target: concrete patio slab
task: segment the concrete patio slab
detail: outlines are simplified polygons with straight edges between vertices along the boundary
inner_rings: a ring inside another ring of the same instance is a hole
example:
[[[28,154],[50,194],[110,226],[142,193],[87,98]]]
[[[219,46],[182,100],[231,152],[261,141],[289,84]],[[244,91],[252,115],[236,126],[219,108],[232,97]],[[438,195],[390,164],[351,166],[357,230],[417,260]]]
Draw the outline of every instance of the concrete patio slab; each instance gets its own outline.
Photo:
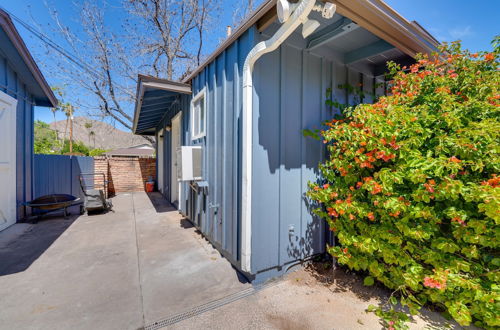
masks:
[[[136,194],[134,198],[139,252],[145,323],[149,324],[167,317],[180,313],[204,303],[244,290],[251,286],[237,272],[196,230],[187,220],[182,219],[178,213],[172,208],[167,206],[161,196],[156,194],[149,195],[151,202],[146,194]],[[152,202],[155,208],[147,205]],[[151,242],[162,242],[155,245]]]
[[[19,225],[8,233],[0,233],[2,248],[0,253],[0,328],[15,329],[138,329],[147,324],[180,312],[229,293],[244,289],[251,284],[241,282],[236,272],[173,208],[158,194],[133,193],[120,195],[113,199],[115,211],[102,215],[73,217],[68,220],[50,218],[35,225]]]

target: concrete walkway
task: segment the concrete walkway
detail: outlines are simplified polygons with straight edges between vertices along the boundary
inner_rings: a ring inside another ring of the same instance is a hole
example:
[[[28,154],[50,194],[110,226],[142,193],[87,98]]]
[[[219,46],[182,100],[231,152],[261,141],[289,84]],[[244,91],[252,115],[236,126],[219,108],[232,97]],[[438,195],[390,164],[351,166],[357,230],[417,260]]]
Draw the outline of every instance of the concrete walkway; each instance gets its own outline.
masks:
[[[18,224],[0,233],[0,329],[137,329],[200,305],[249,288],[250,284],[244,282],[228,262],[224,259],[158,194],[133,193],[120,195],[113,200],[115,212],[102,215],[74,217],[68,220],[50,218],[35,225]]]

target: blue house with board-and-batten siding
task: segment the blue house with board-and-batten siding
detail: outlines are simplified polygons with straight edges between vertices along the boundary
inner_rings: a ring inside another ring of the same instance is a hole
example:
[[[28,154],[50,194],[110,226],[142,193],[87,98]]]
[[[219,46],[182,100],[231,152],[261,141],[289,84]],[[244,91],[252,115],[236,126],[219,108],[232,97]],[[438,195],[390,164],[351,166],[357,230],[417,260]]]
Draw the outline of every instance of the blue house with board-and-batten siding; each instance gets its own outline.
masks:
[[[403,64],[412,64],[417,53],[432,53],[439,43],[416,22],[409,22],[380,0],[294,1],[270,0],[264,2],[208,59],[181,83],[140,75],[139,79],[133,129],[135,134],[155,136],[157,140],[158,190],[176,206],[235,267],[251,280],[258,282],[283,273],[296,264],[325,251],[326,244],[333,242],[324,222],[312,215],[311,208],[305,195],[309,181],[317,181],[317,165],[327,157],[323,143],[303,136],[303,129],[320,128],[322,122],[333,117],[338,110],[324,104],[329,97],[341,103],[372,102],[375,96],[384,94],[386,63],[390,60]],[[366,96],[360,100],[343,85],[359,86]]]
[[[58,103],[53,93],[25,45],[8,14],[0,9],[0,149],[0,231],[29,215],[30,209],[22,205],[34,197],[34,127],[34,106],[55,107]]]

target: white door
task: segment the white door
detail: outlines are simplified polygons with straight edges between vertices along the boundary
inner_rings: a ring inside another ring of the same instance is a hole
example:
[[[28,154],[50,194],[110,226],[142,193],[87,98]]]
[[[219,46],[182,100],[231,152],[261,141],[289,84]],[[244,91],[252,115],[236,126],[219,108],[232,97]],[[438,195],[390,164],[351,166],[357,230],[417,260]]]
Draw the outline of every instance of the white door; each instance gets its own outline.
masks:
[[[158,182],[157,183],[158,189],[163,195],[164,193],[164,129],[160,130],[158,134],[157,145],[157,156],[156,154],[158,167],[157,170],[157,178]]]
[[[16,112],[17,100],[0,91],[0,188],[0,231],[10,226],[16,222]]]
[[[177,167],[178,159],[177,161],[178,155],[177,151],[181,146],[181,111],[172,119],[171,138],[171,155],[172,159],[171,180],[171,203],[177,205],[179,208],[180,192],[180,182],[178,179]]]

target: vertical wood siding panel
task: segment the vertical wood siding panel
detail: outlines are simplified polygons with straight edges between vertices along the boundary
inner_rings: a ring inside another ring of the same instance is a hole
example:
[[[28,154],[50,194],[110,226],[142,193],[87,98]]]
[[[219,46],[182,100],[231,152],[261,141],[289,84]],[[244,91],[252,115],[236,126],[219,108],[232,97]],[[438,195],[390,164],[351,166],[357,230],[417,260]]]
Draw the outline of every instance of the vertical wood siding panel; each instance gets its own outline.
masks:
[[[224,181],[224,195],[221,207],[223,208],[225,226],[224,231],[224,249],[232,255],[236,254],[235,242],[237,238],[233,234],[236,223],[236,218],[233,211],[234,205],[235,190],[233,178],[234,178],[234,170],[237,165],[234,161],[233,153],[234,147],[234,141],[233,137],[234,131],[234,120],[235,112],[234,99],[235,73],[234,62],[236,64],[237,48],[234,43],[226,52],[225,65],[225,92],[224,117],[223,121],[225,126],[224,131],[224,171],[223,175]]]
[[[353,88],[356,89],[360,87],[361,86],[359,86],[361,82],[359,73],[350,68],[348,68],[348,79],[347,83]],[[360,100],[359,99],[359,94],[358,96],[356,92],[350,92],[348,97],[348,101],[349,105],[354,105],[359,104]]]
[[[5,58],[0,55],[0,90],[5,93],[7,92],[7,88],[6,90],[7,84],[7,62]]]
[[[205,109],[206,113],[206,126],[208,131],[208,107],[209,103],[208,86],[208,66],[205,69],[201,71],[199,76],[200,80],[199,81],[198,92],[205,88],[206,92],[206,99],[207,109]],[[208,160],[208,137],[204,137],[200,142],[192,143],[197,145],[201,145],[203,149],[203,168],[202,172],[204,180],[208,182],[209,181]],[[199,219],[199,225],[203,233],[207,233],[209,221],[207,213],[206,203],[204,203],[204,207],[199,209],[196,215]],[[208,201],[203,200],[207,203]]]
[[[234,256],[236,260],[240,260],[240,228],[241,214],[240,210],[241,202],[241,110],[242,106],[241,99],[242,88],[241,77],[241,72],[239,64],[239,58],[241,51],[240,41],[238,40],[234,43],[236,60],[233,65],[234,71],[234,82],[233,89],[235,101],[234,103],[233,132],[233,162],[235,165],[233,176],[233,189],[234,196],[232,209],[234,225],[232,233],[234,238],[233,241],[233,250],[236,252]]]
[[[371,103],[374,101],[374,97],[373,93],[374,91],[373,78],[374,77],[366,75],[363,75],[363,90],[364,96],[363,103]]]
[[[276,266],[278,262],[279,248],[278,242],[279,232],[279,185],[280,147],[279,143],[280,97],[280,82],[279,69],[270,70],[267,68],[279,68],[280,63],[279,52],[277,51],[261,57],[254,71],[254,84],[255,88],[253,121],[254,125],[253,144],[252,202],[252,270],[257,271]]]
[[[375,93],[376,97],[379,97],[384,96],[385,92],[384,87],[384,76],[378,76],[376,77],[375,78]]]
[[[206,149],[208,168],[208,174],[207,179],[210,188],[209,197],[209,201],[213,200],[216,189],[217,182],[214,181],[215,171],[213,154],[215,150],[214,132],[215,120],[214,122],[215,94],[216,90],[215,85],[215,62],[212,62],[208,67],[208,75],[207,80],[208,84],[207,95],[207,106],[206,113],[208,122],[206,136],[207,145]],[[211,209],[207,209],[207,217],[208,227],[206,231],[207,236],[213,240],[214,226],[214,218]]]
[[[311,138],[302,137],[303,142],[302,163],[302,190],[300,196],[302,199],[302,239],[304,243],[302,245],[302,257],[310,256],[317,253],[322,252],[323,236],[321,232],[320,219],[311,215],[313,206],[310,205],[305,198],[305,193],[308,189],[308,182],[315,182],[317,179],[317,167],[321,159],[321,151],[323,147],[321,142]],[[306,53],[307,57],[306,68],[306,74],[303,81],[304,85],[303,89],[305,98],[303,112],[303,128],[320,128],[322,117],[322,110],[323,106],[322,97],[323,94],[322,89],[322,59],[312,54]]]
[[[280,193],[275,198],[279,199],[280,219],[280,266],[300,257],[301,245],[301,218],[296,216],[301,213],[301,155],[300,151],[302,146],[302,103],[304,98],[302,86],[303,75],[300,69],[303,63],[303,51],[284,44],[281,49],[281,79],[280,94],[281,98],[280,117],[280,129],[281,133],[280,146]]]
[[[339,88],[346,83],[347,75],[346,67],[340,63],[334,62],[334,67],[333,71],[334,71],[333,83],[332,94],[333,100],[342,104],[346,104],[347,102],[346,93],[345,89]],[[338,114],[338,109],[336,109]]]
[[[217,243],[222,244],[223,219],[224,213],[220,207],[222,204],[222,191],[224,188],[224,183],[222,176],[223,156],[224,158],[222,139],[224,133],[223,118],[222,114],[224,101],[223,75],[225,62],[225,51],[216,59],[216,91],[215,122],[215,129],[214,133],[215,137],[215,176],[214,181],[217,182],[216,188],[216,192],[214,200],[214,207],[213,211],[216,231],[215,236]]]

